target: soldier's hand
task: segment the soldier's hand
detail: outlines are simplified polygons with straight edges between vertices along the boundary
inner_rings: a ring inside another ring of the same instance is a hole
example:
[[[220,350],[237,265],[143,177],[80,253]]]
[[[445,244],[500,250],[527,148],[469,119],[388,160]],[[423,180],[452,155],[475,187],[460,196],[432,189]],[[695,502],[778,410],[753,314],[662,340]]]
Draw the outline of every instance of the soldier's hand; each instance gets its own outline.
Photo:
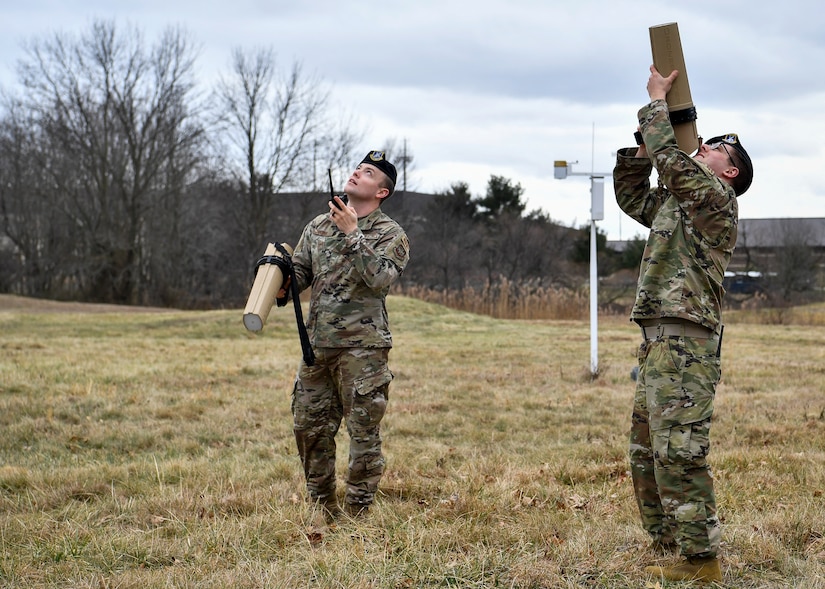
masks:
[[[333,221],[340,230],[345,234],[349,234],[357,228],[357,222],[358,218],[356,210],[352,207],[346,204],[336,195],[335,199],[341,206],[339,209],[333,202],[329,202],[330,216]]]
[[[678,70],[673,70],[667,77],[663,77],[652,64],[650,70],[651,74],[647,83],[647,90],[651,101],[661,99],[665,99],[667,94],[672,87],[673,83],[678,75]]]
[[[287,297],[287,294],[291,285],[291,276],[287,275],[281,287],[278,291],[276,295],[276,299],[282,299]]]

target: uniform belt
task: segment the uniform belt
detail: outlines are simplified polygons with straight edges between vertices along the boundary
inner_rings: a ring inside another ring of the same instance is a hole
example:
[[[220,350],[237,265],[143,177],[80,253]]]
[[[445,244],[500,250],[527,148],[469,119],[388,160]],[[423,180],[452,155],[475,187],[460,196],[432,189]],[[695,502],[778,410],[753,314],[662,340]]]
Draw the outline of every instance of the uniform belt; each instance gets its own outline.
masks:
[[[663,322],[651,324],[640,325],[643,339],[648,340],[654,340],[661,337],[676,336],[680,336],[701,339],[710,339],[716,337],[716,333],[710,329],[691,322]]]

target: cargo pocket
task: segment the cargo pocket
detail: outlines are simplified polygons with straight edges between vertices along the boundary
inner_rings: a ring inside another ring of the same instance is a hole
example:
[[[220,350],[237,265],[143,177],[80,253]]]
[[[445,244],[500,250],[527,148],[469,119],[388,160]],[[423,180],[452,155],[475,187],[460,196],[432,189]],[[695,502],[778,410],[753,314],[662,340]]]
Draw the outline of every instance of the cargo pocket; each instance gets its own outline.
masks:
[[[354,380],[354,384],[357,394],[362,395],[369,395],[374,391],[380,389],[388,389],[388,385],[393,379],[393,373],[386,367],[376,373],[360,377]]]
[[[363,412],[369,424],[374,425],[380,422],[386,410],[388,398],[389,383],[393,380],[392,372],[386,367],[376,373],[363,376],[354,381],[356,396],[353,406],[354,411],[358,408]]]
[[[656,432],[656,450],[662,461],[670,465],[684,465],[692,468],[704,466],[709,449],[709,419],[703,421],[680,425],[675,425],[669,429]]]
[[[647,366],[648,371],[645,383],[647,390],[651,429],[658,430],[698,422],[710,417],[712,413],[715,388],[720,375],[718,358],[704,354],[702,347],[690,344],[682,338],[667,338],[655,346],[648,357]]]

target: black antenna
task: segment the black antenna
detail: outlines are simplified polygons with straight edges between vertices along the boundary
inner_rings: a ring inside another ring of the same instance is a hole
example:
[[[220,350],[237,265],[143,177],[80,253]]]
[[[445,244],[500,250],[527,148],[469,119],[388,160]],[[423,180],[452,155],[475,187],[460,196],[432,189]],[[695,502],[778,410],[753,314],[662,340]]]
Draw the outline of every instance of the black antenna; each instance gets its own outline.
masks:
[[[330,193],[330,200],[337,208],[341,209],[341,207],[335,199],[335,195],[333,185],[332,175],[331,168],[328,168],[329,181]],[[348,203],[348,199],[346,194],[342,194],[339,198],[346,204]]]

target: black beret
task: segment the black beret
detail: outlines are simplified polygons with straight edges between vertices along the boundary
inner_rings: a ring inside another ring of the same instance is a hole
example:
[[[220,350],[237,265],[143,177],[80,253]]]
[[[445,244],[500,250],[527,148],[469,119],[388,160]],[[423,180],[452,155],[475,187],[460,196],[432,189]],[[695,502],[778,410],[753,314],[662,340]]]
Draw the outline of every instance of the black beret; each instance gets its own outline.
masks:
[[[386,159],[384,151],[373,150],[368,153],[361,162],[361,164],[367,163],[376,167],[386,174],[394,186],[397,179],[397,174],[396,167]]]
[[[714,137],[704,141],[708,146],[717,145],[721,143],[732,147],[739,157],[740,163],[734,162],[739,169],[739,178],[736,184],[738,188],[737,195],[743,194],[751,185],[753,176],[753,169],[751,160],[747,152],[740,142],[737,134],[733,133],[729,133],[724,135]]]

